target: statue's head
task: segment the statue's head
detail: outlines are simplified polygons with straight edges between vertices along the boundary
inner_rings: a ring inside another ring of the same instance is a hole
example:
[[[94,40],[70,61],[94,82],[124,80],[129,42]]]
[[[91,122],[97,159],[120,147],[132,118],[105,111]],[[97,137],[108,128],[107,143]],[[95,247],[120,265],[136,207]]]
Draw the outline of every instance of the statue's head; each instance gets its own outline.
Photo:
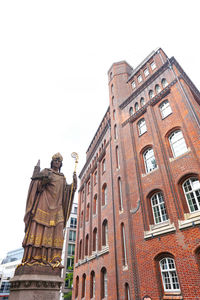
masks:
[[[61,154],[59,153],[57,153],[53,155],[52,157],[51,166],[52,169],[54,164],[59,168],[59,172],[60,172],[62,165],[63,158]]]

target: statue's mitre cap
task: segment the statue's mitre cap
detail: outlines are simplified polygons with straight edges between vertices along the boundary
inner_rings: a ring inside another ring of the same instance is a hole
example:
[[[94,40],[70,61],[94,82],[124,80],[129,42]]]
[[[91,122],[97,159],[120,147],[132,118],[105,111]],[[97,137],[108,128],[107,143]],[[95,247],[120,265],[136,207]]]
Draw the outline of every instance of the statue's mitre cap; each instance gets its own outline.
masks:
[[[52,160],[59,159],[61,161],[63,161],[63,157],[62,156],[59,152],[57,153],[52,156]]]

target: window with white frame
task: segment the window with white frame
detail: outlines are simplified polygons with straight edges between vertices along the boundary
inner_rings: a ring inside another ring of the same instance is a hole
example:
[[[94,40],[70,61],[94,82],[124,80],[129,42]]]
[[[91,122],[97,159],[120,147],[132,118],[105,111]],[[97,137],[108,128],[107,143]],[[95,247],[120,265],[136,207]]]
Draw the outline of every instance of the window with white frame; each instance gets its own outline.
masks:
[[[152,70],[154,70],[156,67],[156,63],[153,61],[150,65]]]
[[[141,83],[142,81],[142,76],[140,75],[136,78],[138,79],[138,83]]]
[[[148,173],[152,171],[157,168],[156,160],[155,159],[154,152],[152,148],[148,148],[144,153],[144,155],[143,153],[145,167],[146,173]]]
[[[71,241],[75,242],[76,240],[76,231],[70,230],[69,233],[69,241]]]
[[[169,140],[172,151],[174,157],[177,157],[183,154],[188,151],[186,143],[182,133],[181,130],[176,130],[169,136]]]
[[[162,102],[160,106],[160,110],[162,118],[163,119],[172,113],[172,110],[168,100],[166,100]]]
[[[200,211],[200,182],[197,177],[192,177],[188,179],[182,185],[189,209],[191,213],[196,211]]]
[[[165,88],[168,84],[167,80],[164,78],[161,80],[162,87]]]
[[[67,260],[67,270],[69,268],[73,268],[74,262],[74,261],[73,257],[68,257]]]
[[[74,255],[75,251],[75,244],[68,244],[68,255]]]
[[[138,127],[139,135],[141,135],[147,131],[146,123],[144,118],[142,119],[138,122]]]
[[[156,94],[160,93],[161,89],[159,85],[157,84],[156,83],[155,88]]]
[[[180,292],[180,287],[175,264],[174,259],[172,258],[166,257],[168,258],[163,258],[160,262],[160,269],[163,283],[164,291],[169,292]]]
[[[70,227],[72,228],[76,228],[77,224],[77,218],[75,218],[71,217],[70,222]]]
[[[149,74],[149,71],[147,67],[144,71],[144,74],[146,78]]]
[[[154,223],[156,224],[164,222],[168,220],[168,218],[165,205],[163,194],[160,192],[156,193],[151,197],[151,203],[153,214],[154,219]]]
[[[132,89],[135,89],[136,88],[136,84],[134,80],[131,84],[132,85]]]
[[[154,96],[154,94],[153,90],[150,90],[149,93],[149,97],[151,100]]]
[[[141,107],[145,105],[145,99],[142,97],[141,96],[140,103]]]

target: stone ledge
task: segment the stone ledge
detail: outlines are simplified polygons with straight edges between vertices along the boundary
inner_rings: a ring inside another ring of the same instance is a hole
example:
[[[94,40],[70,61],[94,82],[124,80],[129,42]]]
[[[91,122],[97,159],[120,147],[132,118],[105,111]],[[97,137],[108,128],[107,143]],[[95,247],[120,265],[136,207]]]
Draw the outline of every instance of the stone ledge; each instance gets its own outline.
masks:
[[[184,214],[184,216],[185,220],[178,220],[179,226],[179,228],[180,230],[186,228],[190,227],[194,227],[196,225],[200,224],[200,211],[192,213],[188,213]]]
[[[144,239],[152,238],[156,236],[157,236],[171,232],[177,231],[176,230],[176,228],[173,222],[172,224],[169,219],[168,221],[164,222],[160,224],[158,224],[150,225],[150,230],[144,232]]]
[[[109,246],[103,246],[102,250],[100,251],[93,252],[95,251],[93,251],[91,256],[88,256],[82,260],[79,260],[78,263],[75,264],[75,268],[76,268],[81,265],[87,263],[87,262],[92,260],[105,254],[109,252]]]

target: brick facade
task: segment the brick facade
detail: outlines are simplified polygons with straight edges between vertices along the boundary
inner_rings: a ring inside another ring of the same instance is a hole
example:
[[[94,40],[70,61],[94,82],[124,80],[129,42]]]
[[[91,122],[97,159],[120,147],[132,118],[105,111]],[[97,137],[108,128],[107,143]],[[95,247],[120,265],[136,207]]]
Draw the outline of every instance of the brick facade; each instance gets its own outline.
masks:
[[[147,295],[153,299],[200,299],[200,189],[199,177],[200,155],[200,96],[199,92],[174,58],[169,59],[162,49],[155,50],[134,70],[124,61],[113,64],[108,72],[110,99],[109,107],[87,151],[86,162],[80,174],[81,184],[79,192],[78,225],[76,245],[75,265],[73,289],[73,299],[81,299],[138,300]]]

